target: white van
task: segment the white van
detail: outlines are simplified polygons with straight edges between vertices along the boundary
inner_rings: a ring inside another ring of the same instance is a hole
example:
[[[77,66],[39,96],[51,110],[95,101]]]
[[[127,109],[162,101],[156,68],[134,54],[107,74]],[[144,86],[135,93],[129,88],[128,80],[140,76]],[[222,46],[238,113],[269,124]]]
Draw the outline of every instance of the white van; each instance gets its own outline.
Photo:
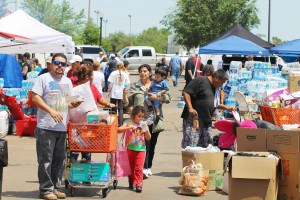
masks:
[[[130,63],[129,68],[131,70],[137,70],[140,65],[145,64],[149,64],[153,70],[155,67],[155,65],[157,61],[157,58],[155,50],[153,47],[145,46],[130,46],[124,48],[118,52],[118,56],[120,54],[122,59],[126,59]]]

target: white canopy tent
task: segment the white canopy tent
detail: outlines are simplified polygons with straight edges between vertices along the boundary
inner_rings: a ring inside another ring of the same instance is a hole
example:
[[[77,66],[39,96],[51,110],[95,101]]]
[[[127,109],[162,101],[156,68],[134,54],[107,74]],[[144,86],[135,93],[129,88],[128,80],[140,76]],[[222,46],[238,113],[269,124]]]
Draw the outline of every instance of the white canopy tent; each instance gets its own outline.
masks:
[[[32,44],[36,43],[35,41],[29,38],[18,35],[8,33],[0,31],[0,48],[2,48],[10,46],[15,46],[22,45],[30,43]]]
[[[5,38],[0,38],[0,53],[10,54],[14,54],[18,53],[22,54],[26,52],[33,53],[48,53],[63,52],[61,53],[73,52],[74,43],[71,37],[65,34],[55,30],[47,26],[30,16],[22,10],[17,10],[17,11],[7,16],[0,19],[0,32],[4,32],[16,35],[20,35],[26,38],[30,38],[35,42],[25,42],[29,40],[15,41],[17,40],[9,42],[5,45],[1,45],[1,41],[3,42]]]

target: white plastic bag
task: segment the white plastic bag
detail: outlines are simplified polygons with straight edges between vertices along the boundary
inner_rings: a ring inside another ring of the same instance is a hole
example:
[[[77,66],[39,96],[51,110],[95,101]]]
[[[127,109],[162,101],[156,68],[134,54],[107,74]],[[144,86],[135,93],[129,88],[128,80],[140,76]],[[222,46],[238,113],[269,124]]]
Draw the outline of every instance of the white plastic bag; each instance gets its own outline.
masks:
[[[73,123],[84,123],[87,121],[86,117],[88,112],[95,111],[97,110],[97,106],[93,96],[92,92],[90,88],[90,82],[87,82],[87,83],[77,86],[73,88],[73,95],[78,95],[83,97],[84,98],[84,102],[83,102],[76,108],[72,109],[71,108],[69,112],[70,120]]]

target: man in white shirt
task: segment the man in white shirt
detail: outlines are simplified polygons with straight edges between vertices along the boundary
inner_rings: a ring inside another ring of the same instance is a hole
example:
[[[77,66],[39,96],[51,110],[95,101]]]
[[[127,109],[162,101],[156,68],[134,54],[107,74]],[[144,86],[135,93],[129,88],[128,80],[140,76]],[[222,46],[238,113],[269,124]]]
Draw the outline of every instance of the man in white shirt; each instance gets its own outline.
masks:
[[[102,60],[105,56],[103,51],[100,51],[99,53],[99,57],[98,55],[97,58],[94,60],[100,63],[102,62]]]

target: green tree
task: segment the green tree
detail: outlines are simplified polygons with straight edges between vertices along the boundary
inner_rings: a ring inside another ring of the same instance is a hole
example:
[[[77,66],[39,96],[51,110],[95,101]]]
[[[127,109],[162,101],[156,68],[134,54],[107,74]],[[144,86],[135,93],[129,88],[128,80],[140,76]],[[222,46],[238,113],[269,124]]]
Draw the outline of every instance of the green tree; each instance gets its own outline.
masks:
[[[0,18],[4,16],[5,16],[5,15],[7,12],[8,1],[6,0],[1,0],[0,3]]]
[[[286,42],[281,39],[275,36],[273,36],[272,39],[272,44],[274,44],[276,46],[284,42]]]
[[[156,52],[165,53],[166,53],[166,47],[168,43],[168,37],[171,33],[169,30],[165,29],[159,29],[156,27],[151,27],[153,28],[149,28],[138,35],[136,39],[136,44],[140,45],[149,46],[153,46],[156,50]]]
[[[131,36],[127,35],[123,32],[115,32],[117,33],[109,34],[110,35],[106,38],[109,42],[110,40],[110,45],[106,50],[106,51],[110,51],[114,52],[118,51],[127,46],[130,46],[130,40],[132,44],[134,44],[135,36]]]
[[[83,36],[82,34],[83,44],[94,45],[99,45],[99,30],[98,26],[93,23],[92,20],[88,20],[88,21],[85,26],[83,30]]]
[[[65,0],[60,4],[53,4],[53,0],[23,0],[22,6],[24,10],[37,20],[49,26],[54,29],[62,32],[68,35],[74,36],[78,34],[84,23],[84,10],[82,9],[78,15],[70,6],[69,2]]]
[[[244,27],[249,30],[252,28],[257,27],[260,21],[257,15],[256,0],[178,0],[177,3],[176,8],[166,15],[161,22],[163,24],[169,29],[173,31],[175,35],[175,41],[177,44],[185,46],[188,50],[194,47],[205,45],[213,39],[217,37],[233,25],[234,23],[239,22]]]

